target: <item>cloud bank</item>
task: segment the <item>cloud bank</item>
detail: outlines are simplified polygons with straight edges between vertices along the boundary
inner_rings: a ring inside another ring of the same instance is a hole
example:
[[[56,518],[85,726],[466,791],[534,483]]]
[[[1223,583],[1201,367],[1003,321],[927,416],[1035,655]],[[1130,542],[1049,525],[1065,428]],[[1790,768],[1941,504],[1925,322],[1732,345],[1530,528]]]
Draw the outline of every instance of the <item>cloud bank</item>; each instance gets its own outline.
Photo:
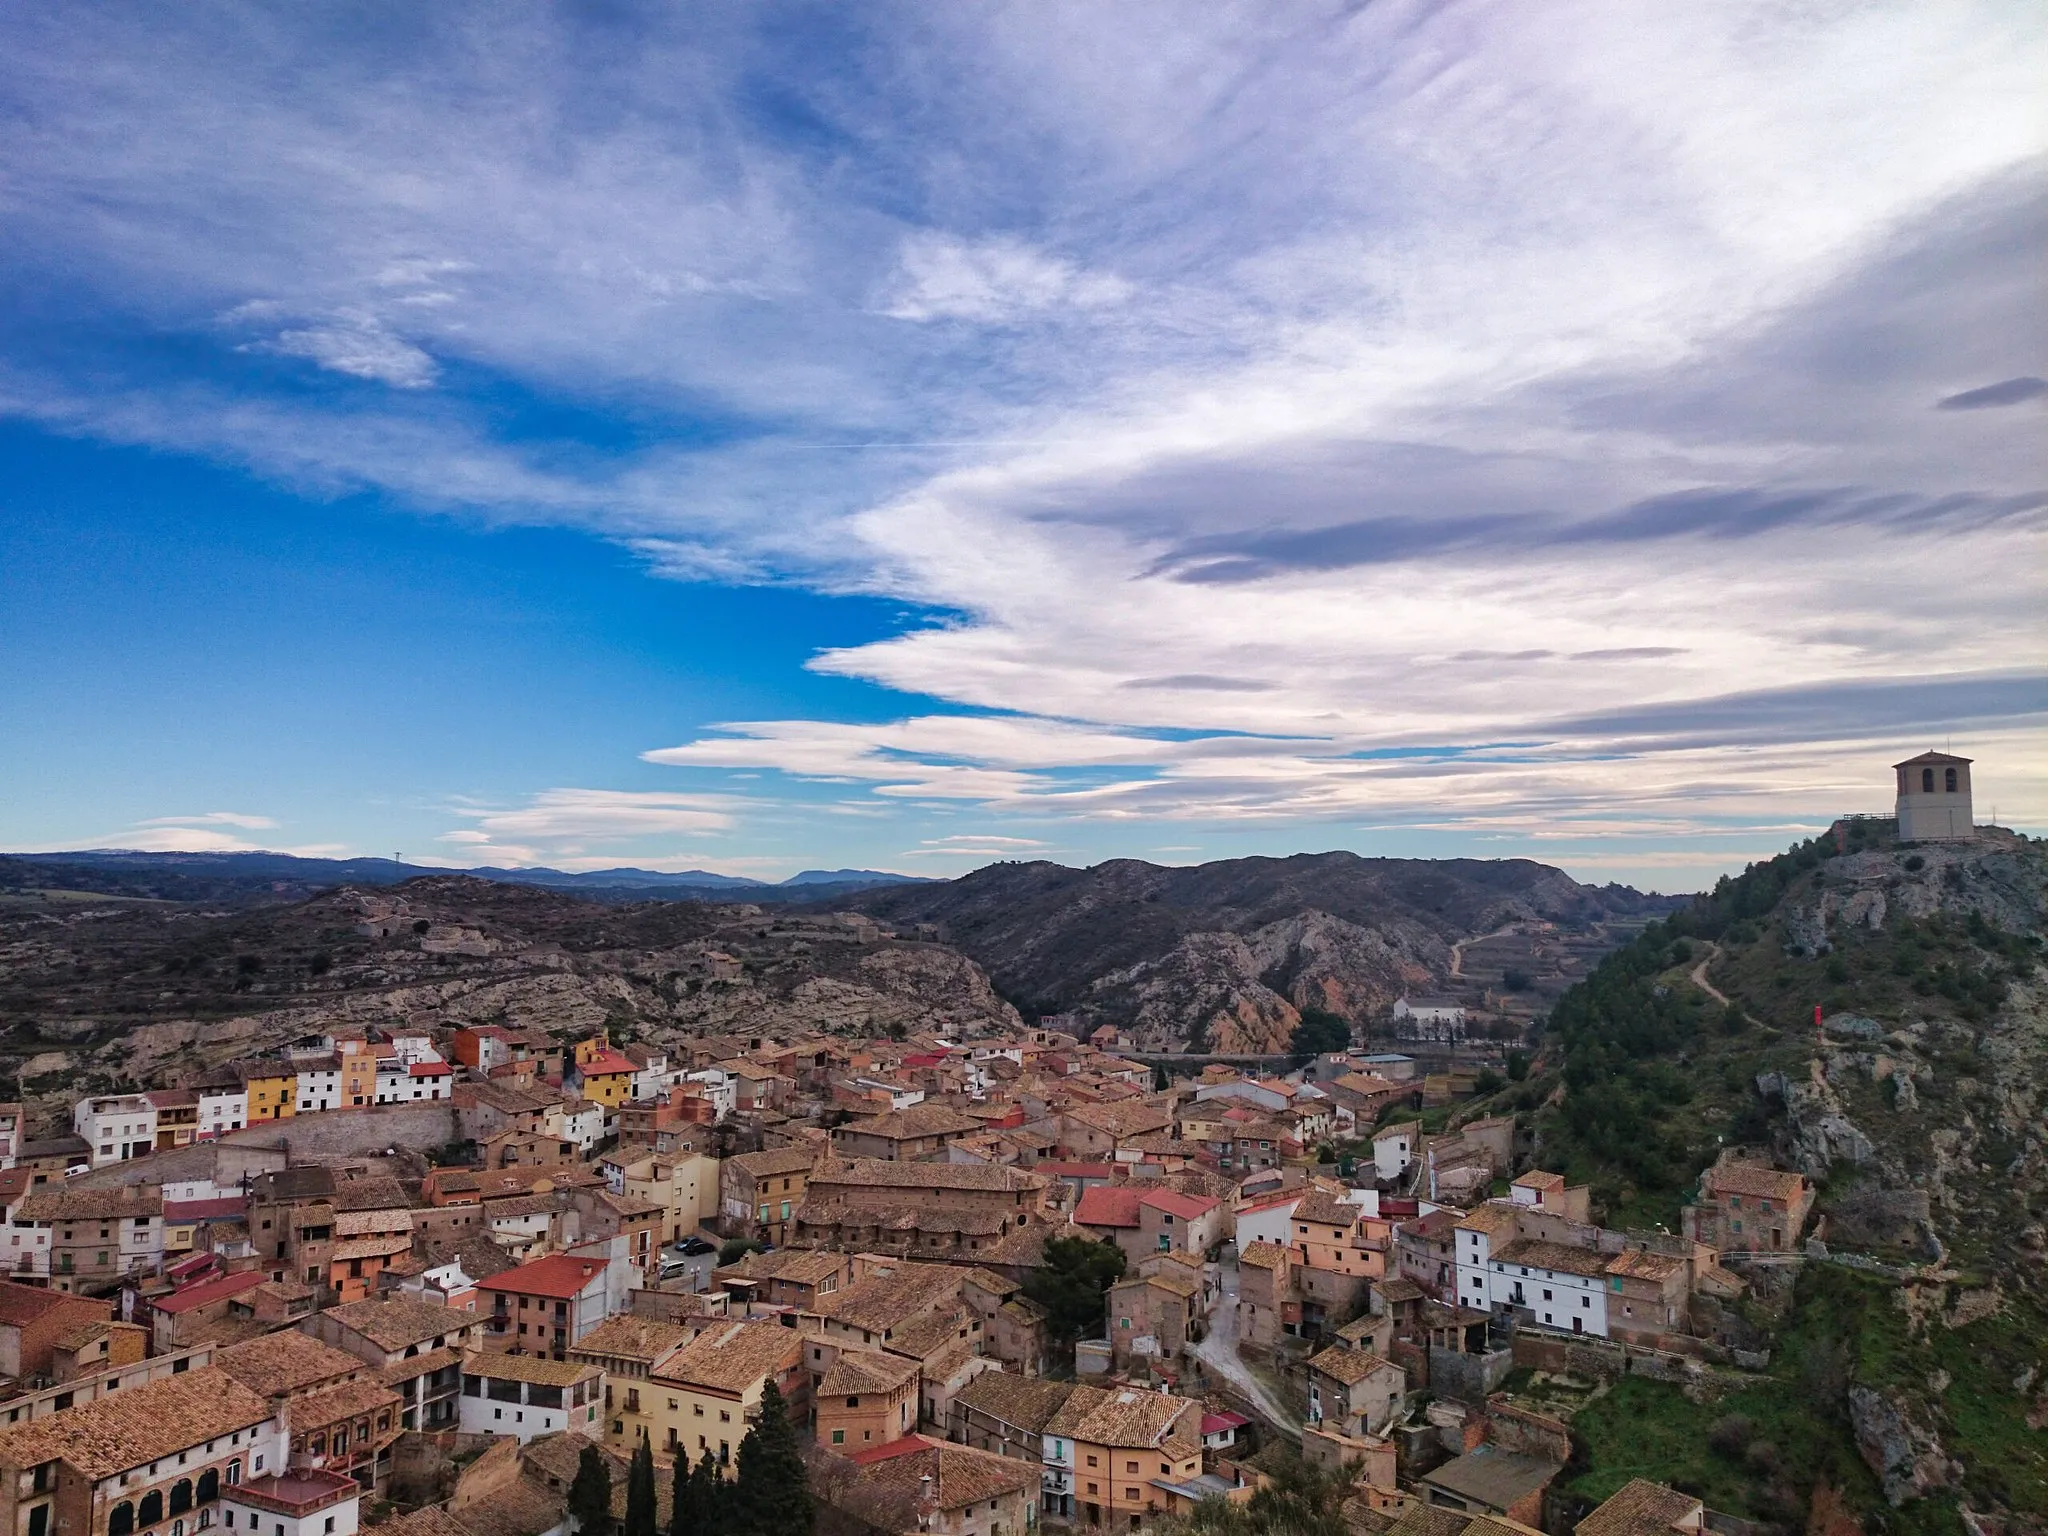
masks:
[[[1885,755],[1968,732],[2010,819],[2048,820],[2041,681],[2048,351],[2041,315],[2044,28],[2038,7],[1977,0],[1794,13],[1763,4],[1665,9],[1398,5],[802,7],[648,15],[385,9],[343,35],[316,15],[250,9],[9,15],[0,96],[10,294],[0,407],[72,433],[214,456],[312,490],[374,489],[415,507],[581,527],[641,552],[656,575],[890,594],[944,616],[923,629],[819,655],[815,667],[925,699],[886,726],[803,719],[738,722],[646,753],[691,778],[674,796],[550,789],[519,810],[464,812],[450,845],[502,857],[745,833],[752,772],[852,784],[857,800],[1069,821],[1446,825],[1501,838],[1710,839],[1882,801]],[[554,426],[511,425],[506,400],[549,402]]]

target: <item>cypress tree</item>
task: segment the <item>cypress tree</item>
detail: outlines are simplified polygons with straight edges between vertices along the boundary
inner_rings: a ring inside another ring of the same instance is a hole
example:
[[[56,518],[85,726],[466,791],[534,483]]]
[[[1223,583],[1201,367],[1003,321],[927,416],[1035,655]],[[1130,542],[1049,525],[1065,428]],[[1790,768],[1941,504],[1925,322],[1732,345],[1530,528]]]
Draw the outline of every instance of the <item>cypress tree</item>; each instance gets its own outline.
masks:
[[[759,1417],[741,1442],[733,1501],[733,1536],[813,1536],[815,1517],[807,1482],[807,1470],[796,1432],[774,1381],[765,1386]]]
[[[714,1452],[707,1448],[690,1475],[692,1508],[701,1524],[695,1529],[705,1536],[728,1536],[733,1528],[731,1487],[723,1478]],[[676,1536],[696,1536],[693,1532],[679,1531]]]
[[[657,1502],[654,1465],[650,1444],[644,1430],[629,1467],[623,1536],[657,1536]]]
[[[608,1536],[612,1522],[610,1510],[611,1477],[608,1465],[595,1444],[583,1447],[568,1495],[568,1512],[582,1536]]]
[[[685,1447],[678,1443],[673,1466],[672,1493],[672,1511],[668,1536],[702,1536],[709,1530],[707,1510],[701,1508],[697,1497],[699,1481],[690,1465]]]

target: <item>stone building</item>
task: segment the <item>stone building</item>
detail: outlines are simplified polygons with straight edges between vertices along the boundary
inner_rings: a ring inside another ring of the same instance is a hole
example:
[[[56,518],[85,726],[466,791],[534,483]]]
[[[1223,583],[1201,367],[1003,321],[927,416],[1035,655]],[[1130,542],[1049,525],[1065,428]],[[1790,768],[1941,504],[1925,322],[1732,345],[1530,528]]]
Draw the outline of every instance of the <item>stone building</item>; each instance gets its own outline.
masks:
[[[1896,812],[1900,842],[1969,840],[1975,835],[1970,774],[1971,759],[1930,751],[1893,765],[1897,780]]]

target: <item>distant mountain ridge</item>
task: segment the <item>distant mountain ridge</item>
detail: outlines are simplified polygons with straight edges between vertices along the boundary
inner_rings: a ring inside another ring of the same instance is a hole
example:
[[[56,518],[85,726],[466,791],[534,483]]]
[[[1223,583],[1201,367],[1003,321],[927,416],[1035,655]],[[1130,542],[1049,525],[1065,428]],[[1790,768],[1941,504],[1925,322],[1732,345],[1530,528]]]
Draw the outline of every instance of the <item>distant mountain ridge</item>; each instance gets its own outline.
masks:
[[[668,872],[626,867],[573,873],[544,867],[449,869],[403,863],[391,858],[320,859],[273,852],[149,852],[130,850],[80,850],[67,852],[0,855],[0,889],[46,885],[105,894],[155,899],[212,901],[296,899],[336,885],[391,885],[433,874],[456,873],[497,882],[538,886],[608,899],[727,899],[742,894],[752,900],[809,902],[837,893],[883,885],[921,883],[921,877],[869,870],[805,870],[779,883],[696,870]]]
[[[948,942],[984,967],[1007,996],[1029,1014],[1075,1013],[1123,1028],[1149,1049],[1266,1052],[1283,1049],[1305,1006],[1335,1013],[1358,1025],[1380,1017],[1402,993],[1450,988],[1460,965],[1458,947],[1513,923],[1568,926],[1584,933],[1661,916],[1690,899],[1582,885],[1558,869],[1527,860],[1384,860],[1335,851],[1170,867],[1123,859],[1080,870],[1044,861],[990,865],[953,881],[855,892],[837,903],[895,923],[939,923]]]

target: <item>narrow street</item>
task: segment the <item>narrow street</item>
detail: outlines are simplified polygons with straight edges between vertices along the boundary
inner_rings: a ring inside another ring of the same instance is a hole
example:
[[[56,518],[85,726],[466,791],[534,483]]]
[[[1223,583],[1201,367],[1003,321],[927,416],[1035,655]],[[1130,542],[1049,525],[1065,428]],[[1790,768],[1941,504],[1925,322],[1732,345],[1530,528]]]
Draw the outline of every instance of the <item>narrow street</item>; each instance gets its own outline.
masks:
[[[1238,1327],[1237,1316],[1238,1270],[1234,1261],[1221,1269],[1222,1295],[1212,1316],[1206,1337],[1192,1348],[1196,1357],[1250,1399],[1273,1426],[1293,1440],[1300,1437],[1301,1421],[1279,1401],[1273,1392],[1237,1357]]]

